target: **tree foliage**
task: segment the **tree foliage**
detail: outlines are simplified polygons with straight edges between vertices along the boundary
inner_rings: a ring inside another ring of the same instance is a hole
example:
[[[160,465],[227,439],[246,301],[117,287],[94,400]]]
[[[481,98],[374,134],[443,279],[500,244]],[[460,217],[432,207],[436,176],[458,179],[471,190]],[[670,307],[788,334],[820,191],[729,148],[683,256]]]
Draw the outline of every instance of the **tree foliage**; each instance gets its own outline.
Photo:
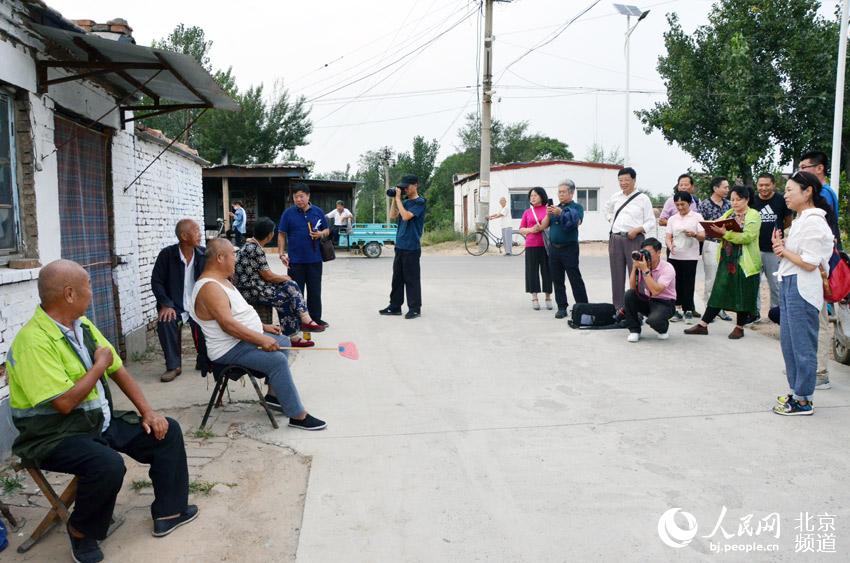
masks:
[[[213,70],[209,54],[213,42],[207,39],[203,29],[195,26],[187,27],[181,23],[166,38],[152,43],[153,47],[185,54],[193,57],[210,73],[216,81],[240,106],[240,110],[235,112],[208,110],[192,125],[200,110],[183,110],[143,119],[146,125],[163,131],[167,136],[178,139],[197,149],[201,157],[212,162],[218,162],[226,150],[230,163],[252,163],[277,161],[281,153],[294,151],[297,147],[305,145],[312,128],[305,99],[301,96],[293,100],[286,89],[281,86],[275,88],[270,97],[266,96],[263,85],[253,86],[244,91],[240,91],[231,70]]]
[[[585,162],[603,163],[610,164],[623,165],[624,161],[624,157],[621,155],[619,147],[606,151],[603,145],[594,142],[588,149],[587,153],[584,158]]]
[[[491,162],[496,163],[522,162],[558,159],[570,160],[575,157],[566,144],[556,139],[536,133],[529,133],[529,123],[525,121],[505,124],[498,120],[493,120],[491,131]],[[465,124],[458,134],[461,145],[458,152],[472,152],[480,155],[481,142],[480,135],[480,121],[476,114],[471,113],[466,116]]]
[[[804,149],[816,147],[829,151],[835,68],[836,24],[818,16],[819,1],[815,0],[720,0],[713,5],[707,23],[691,34],[685,32],[675,14],[668,15],[669,30],[665,34],[666,55],[659,58],[658,70],[667,85],[667,100],[646,111],[637,112],[648,132],[658,128],[669,143],[676,143],[707,169],[752,183],[754,172],[771,168],[777,159],[779,164],[794,163]]]

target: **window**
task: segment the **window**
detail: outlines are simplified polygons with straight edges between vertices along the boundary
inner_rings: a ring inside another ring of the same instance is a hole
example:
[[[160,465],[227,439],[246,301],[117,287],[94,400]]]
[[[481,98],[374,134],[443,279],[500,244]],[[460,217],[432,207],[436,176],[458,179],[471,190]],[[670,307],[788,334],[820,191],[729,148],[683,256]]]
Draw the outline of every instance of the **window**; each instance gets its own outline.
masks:
[[[17,188],[15,174],[15,149],[12,120],[13,116],[12,98],[0,92],[0,254],[8,254],[16,251],[18,247],[18,205]]]
[[[578,188],[576,191],[576,198],[578,203],[583,207],[585,212],[592,211],[598,211],[598,198],[599,188]]]
[[[529,207],[528,190],[510,192],[510,210],[512,219],[521,219],[524,212]]]

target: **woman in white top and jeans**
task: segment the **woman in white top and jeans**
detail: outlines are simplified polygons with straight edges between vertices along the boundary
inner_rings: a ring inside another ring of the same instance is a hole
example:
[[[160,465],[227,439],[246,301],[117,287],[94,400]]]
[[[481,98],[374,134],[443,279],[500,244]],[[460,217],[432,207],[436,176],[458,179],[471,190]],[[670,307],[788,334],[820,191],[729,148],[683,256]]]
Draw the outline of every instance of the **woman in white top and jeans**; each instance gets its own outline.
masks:
[[[788,382],[791,392],[778,398],[779,404],[772,409],[778,414],[789,416],[814,414],[812,399],[816,383],[819,312],[823,304],[823,286],[819,266],[827,267],[833,251],[833,235],[829,226],[832,210],[821,194],[822,184],[812,173],[795,172],[786,183],[784,198],[788,207],[797,213],[797,218],[793,221],[787,239],[783,240],[780,231],[773,231],[773,252],[781,259],[777,275],[780,282],[780,311],[783,321],[780,326],[780,338]]]

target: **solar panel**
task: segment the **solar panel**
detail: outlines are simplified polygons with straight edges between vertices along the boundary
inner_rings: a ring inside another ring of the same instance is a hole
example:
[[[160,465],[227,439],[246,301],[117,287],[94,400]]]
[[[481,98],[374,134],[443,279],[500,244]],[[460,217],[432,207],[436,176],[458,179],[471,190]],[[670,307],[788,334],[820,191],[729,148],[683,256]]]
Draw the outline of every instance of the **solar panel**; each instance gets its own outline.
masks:
[[[617,4],[612,4],[618,12],[623,15],[632,16],[639,16],[643,13],[638,7],[633,5],[629,5]]]

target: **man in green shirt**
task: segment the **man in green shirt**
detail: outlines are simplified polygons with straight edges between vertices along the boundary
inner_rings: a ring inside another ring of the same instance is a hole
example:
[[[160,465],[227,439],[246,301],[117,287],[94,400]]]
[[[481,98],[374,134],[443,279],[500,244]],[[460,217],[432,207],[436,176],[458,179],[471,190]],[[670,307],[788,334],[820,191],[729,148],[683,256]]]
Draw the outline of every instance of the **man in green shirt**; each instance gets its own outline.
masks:
[[[584,282],[579,267],[579,245],[578,228],[583,219],[584,213],[583,207],[574,200],[576,186],[572,180],[566,178],[558,187],[558,206],[547,206],[547,215],[541,224],[544,229],[548,227],[549,244],[549,264],[553,282],[557,307],[556,318],[561,319],[567,316],[568,301],[565,284],[565,274],[569,280],[575,303],[588,303],[588,298]]]
[[[17,334],[7,355],[7,371],[13,421],[20,434],[13,443],[13,451],[25,464],[51,471],[74,474],[79,478],[75,507],[67,526],[75,562],[95,563],[104,559],[97,542],[105,538],[126,469],[119,451],[149,466],[155,495],[151,510],[154,521],[153,536],[165,536],[179,526],[196,518],[199,509],[188,503],[188,470],[182,433],[177,421],[165,418],[153,410],[112,346],[84,314],[90,304],[92,293],[89,275],[79,264],[67,260],[58,260],[42,268],[37,283],[41,303],[30,320]],[[140,414],[113,410],[108,378],[113,380],[137,408]]]

